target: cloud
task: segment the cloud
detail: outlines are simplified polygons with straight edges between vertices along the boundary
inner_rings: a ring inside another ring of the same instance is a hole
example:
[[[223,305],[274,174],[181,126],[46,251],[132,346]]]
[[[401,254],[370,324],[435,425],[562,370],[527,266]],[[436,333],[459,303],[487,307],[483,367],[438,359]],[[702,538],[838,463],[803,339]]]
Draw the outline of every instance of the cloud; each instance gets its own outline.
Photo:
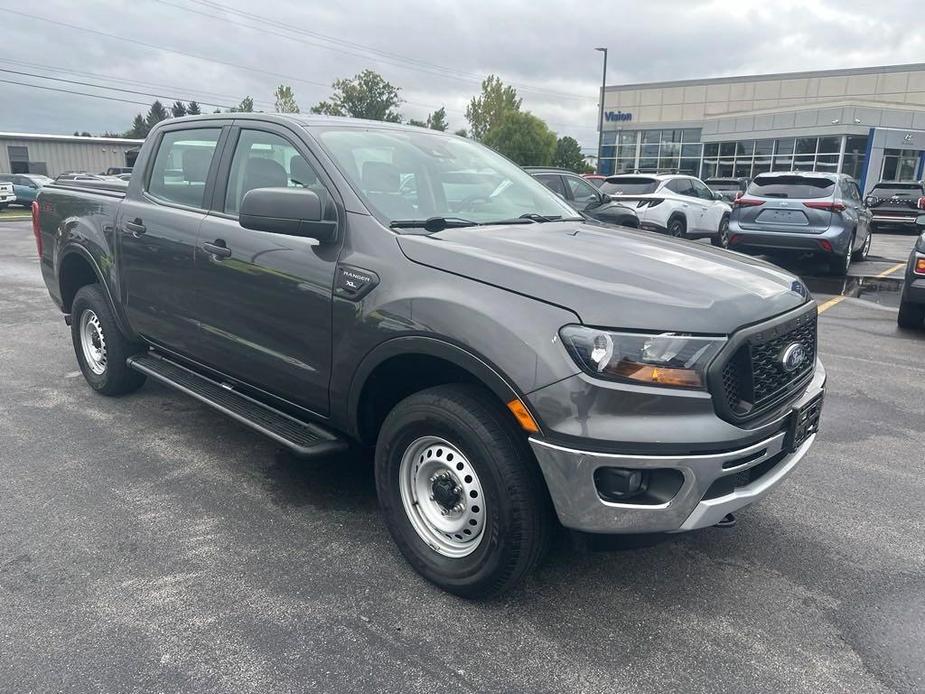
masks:
[[[330,82],[372,67],[402,89],[404,116],[418,118],[445,104],[452,129],[465,127],[464,104],[479,90],[479,80],[491,72],[518,86],[526,108],[542,117],[561,134],[570,134],[591,150],[596,144],[597,93],[602,59],[593,47],[609,46],[609,84],[915,62],[923,53],[925,38],[909,30],[909,18],[920,14],[913,2],[880,3],[874,12],[863,2],[728,0],[705,2],[584,2],[579,5],[545,0],[498,0],[462,3],[413,0],[387,4],[378,0],[354,0],[349,4],[264,2],[257,7],[239,0],[102,0],[78,5],[64,0],[47,0],[39,5],[19,5],[4,15],[5,41],[0,53],[1,69],[37,72],[82,82],[101,82],[90,73],[124,81],[105,83],[125,89],[228,105],[250,94],[261,108],[272,108],[272,93],[277,83],[291,83],[303,110],[330,94]],[[142,106],[0,83],[0,130],[54,132],[125,130]],[[1,78],[147,103],[153,98],[0,72]],[[16,15],[15,10],[92,30],[86,31]],[[22,63],[68,69],[79,74],[26,67]],[[221,5],[258,18],[222,10]]]

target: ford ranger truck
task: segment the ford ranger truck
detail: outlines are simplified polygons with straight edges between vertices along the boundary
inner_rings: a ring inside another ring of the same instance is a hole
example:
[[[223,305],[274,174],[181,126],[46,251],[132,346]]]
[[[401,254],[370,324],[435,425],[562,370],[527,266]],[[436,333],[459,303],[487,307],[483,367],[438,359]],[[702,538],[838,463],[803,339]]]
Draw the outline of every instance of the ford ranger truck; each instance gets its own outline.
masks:
[[[300,456],[328,456],[352,444],[374,448],[376,487],[383,518],[397,546],[416,571],[445,590],[467,597],[489,597],[510,588],[538,564],[557,524],[590,534],[672,533],[710,527],[777,488],[807,454],[816,436],[826,375],[817,357],[817,307],[802,282],[768,263],[689,241],[588,224],[560,198],[507,159],[468,139],[397,124],[295,115],[235,113],[173,119],[158,124],[145,141],[130,181],[61,181],[43,187],[32,211],[43,279],[69,325],[77,360],[89,387],[108,397],[131,393],[150,377],[261,432]]]

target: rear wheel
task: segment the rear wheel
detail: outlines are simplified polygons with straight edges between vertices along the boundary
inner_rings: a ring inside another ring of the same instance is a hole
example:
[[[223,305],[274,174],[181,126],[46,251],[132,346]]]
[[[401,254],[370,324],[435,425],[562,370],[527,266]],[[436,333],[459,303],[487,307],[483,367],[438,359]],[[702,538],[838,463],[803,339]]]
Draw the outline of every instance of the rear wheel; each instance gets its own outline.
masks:
[[[717,234],[711,237],[711,244],[718,247],[727,248],[729,239],[729,220],[728,216],[724,216],[721,220]]]
[[[872,233],[869,233],[862,247],[857,251],[853,253],[852,260],[856,262],[864,261],[867,257],[869,253],[871,247],[872,241]]]
[[[675,217],[670,219],[667,226],[667,231],[668,235],[678,238],[684,237],[686,230],[686,223],[683,217]]]
[[[126,364],[126,358],[146,348],[142,345],[128,340],[119,330],[107,301],[99,285],[93,284],[79,288],[72,303],[72,340],[80,368],[88,384],[96,391],[111,396],[129,393],[139,388],[145,381],[144,375],[129,368]]]
[[[918,304],[906,301],[902,301],[900,305],[897,320],[899,327],[905,329],[912,329],[921,328],[925,322],[925,304]]]
[[[849,242],[848,247],[844,255],[835,255],[831,256],[828,262],[828,270],[830,275],[838,277],[843,277],[847,275],[849,270],[853,255],[852,250],[854,243],[854,236],[853,234]]]
[[[391,411],[382,426],[376,448],[376,488],[386,525],[403,555],[418,573],[447,591],[469,598],[487,598],[508,590],[536,566],[546,549],[553,524],[551,507],[542,477],[524,436],[490,394],[475,386],[457,384],[434,387],[409,396]]]

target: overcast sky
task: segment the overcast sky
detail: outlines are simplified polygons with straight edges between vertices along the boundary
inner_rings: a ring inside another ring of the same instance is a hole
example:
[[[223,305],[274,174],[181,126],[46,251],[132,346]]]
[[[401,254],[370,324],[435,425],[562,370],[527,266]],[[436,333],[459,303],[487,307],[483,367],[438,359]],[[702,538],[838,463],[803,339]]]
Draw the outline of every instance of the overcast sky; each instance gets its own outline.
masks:
[[[597,45],[610,47],[608,84],[907,63],[925,60],[925,35],[914,28],[922,13],[920,1],[882,2],[833,1],[746,0],[703,2],[655,0],[646,1],[455,0],[343,0],[339,2],[212,0],[44,0],[40,3],[0,2],[0,131],[60,133],[123,131],[145,106],[14,85],[11,81],[147,103],[154,98],[17,74],[9,70],[152,93],[226,106],[252,95],[259,109],[272,111],[272,93],[277,83],[291,83],[303,112],[330,94],[330,81],[372,67],[402,89],[404,118],[422,118],[431,110],[445,105],[452,130],[465,127],[464,105],[478,91],[480,78],[492,72],[519,88],[525,108],[544,118],[557,133],[574,135],[587,150],[596,147],[597,94],[601,73],[601,54],[593,50]]]

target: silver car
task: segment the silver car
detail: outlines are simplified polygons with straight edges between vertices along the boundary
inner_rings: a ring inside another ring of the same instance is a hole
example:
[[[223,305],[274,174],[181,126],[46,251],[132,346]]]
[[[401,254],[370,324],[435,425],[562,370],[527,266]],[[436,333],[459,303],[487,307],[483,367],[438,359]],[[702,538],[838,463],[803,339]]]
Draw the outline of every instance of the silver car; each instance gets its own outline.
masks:
[[[871,213],[863,204],[858,186],[854,179],[847,175],[816,172],[774,172],[759,174],[749,185],[746,193],[735,201],[729,225],[729,248],[747,253],[774,255],[795,255],[812,254],[826,259],[831,274],[845,276],[852,261],[866,259],[871,243]]]

